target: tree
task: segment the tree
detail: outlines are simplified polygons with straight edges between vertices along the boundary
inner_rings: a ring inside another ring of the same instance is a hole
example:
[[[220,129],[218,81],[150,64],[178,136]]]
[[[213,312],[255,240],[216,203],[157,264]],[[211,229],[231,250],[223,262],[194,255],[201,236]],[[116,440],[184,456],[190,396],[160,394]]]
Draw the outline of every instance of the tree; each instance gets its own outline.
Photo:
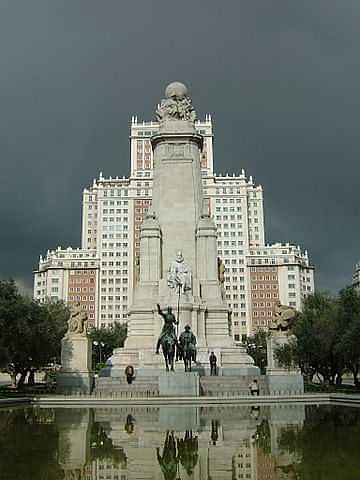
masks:
[[[0,341],[0,367],[11,375],[13,383],[16,386],[16,378],[20,373],[19,386],[23,384],[28,373],[45,366],[50,362],[60,359],[61,340],[66,331],[69,312],[68,308],[61,302],[41,304],[26,297],[20,295],[14,282],[10,281],[0,283],[0,326],[2,334]]]
[[[252,336],[246,337],[245,343],[246,341],[247,352],[254,360],[255,365],[259,367],[261,371],[261,373],[265,373],[265,369],[267,365],[267,343],[268,333],[264,330],[259,330]]]
[[[340,291],[339,298],[340,311],[339,312],[341,317],[342,333],[337,348],[338,354],[342,354],[345,367],[347,369],[352,373],[354,379],[354,383],[357,387],[360,383],[358,377],[360,366],[360,344],[359,340],[360,336],[360,296],[353,287],[348,287]]]
[[[277,358],[280,363],[285,366],[289,366],[289,362],[297,363],[303,374],[311,380],[315,374],[320,374],[325,382],[333,384],[337,376],[341,378],[345,367],[344,358],[343,354],[338,347],[343,330],[343,320],[340,314],[340,308],[338,298],[332,296],[326,293],[317,293],[308,296],[304,301],[303,312],[299,312],[290,332],[296,336],[296,341],[287,346],[281,347],[275,352]]]
[[[127,336],[127,324],[116,322],[109,327],[93,328],[89,332],[92,342],[98,342],[93,349],[93,357],[95,364],[101,363],[100,360],[103,361],[107,360],[112,354],[114,349],[123,346]]]
[[[16,479],[37,480],[41,479],[62,480],[64,479],[63,471],[58,462],[58,433],[55,423],[49,419],[44,419],[43,416],[49,414],[49,411],[43,411],[30,408],[24,409],[2,409],[0,412],[0,470],[2,479]]]
[[[296,428],[289,426],[284,426],[279,433],[279,450],[283,452],[290,452],[283,458],[293,458],[296,475],[287,478],[296,478],[304,480],[322,479],[333,480],[352,480],[357,478],[360,470],[360,461],[358,453],[358,447],[360,440],[360,413],[357,409],[345,408],[337,406],[329,406],[307,405],[306,410],[306,418],[304,424]]]

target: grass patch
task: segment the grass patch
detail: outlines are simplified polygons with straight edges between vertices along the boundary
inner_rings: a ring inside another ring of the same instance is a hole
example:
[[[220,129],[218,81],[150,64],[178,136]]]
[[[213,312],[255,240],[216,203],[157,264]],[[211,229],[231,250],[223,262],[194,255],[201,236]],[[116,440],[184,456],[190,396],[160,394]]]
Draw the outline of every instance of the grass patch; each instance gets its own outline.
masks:
[[[338,386],[334,385],[330,385],[310,383],[305,383],[304,388],[305,386],[305,393],[337,393],[356,394],[360,394],[360,387],[356,387],[352,385],[340,385]]]

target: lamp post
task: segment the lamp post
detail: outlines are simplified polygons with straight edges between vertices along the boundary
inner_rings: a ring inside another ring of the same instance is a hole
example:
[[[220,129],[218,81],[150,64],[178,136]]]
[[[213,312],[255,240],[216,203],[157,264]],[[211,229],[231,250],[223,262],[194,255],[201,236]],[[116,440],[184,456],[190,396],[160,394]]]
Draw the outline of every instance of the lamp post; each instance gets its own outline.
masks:
[[[103,342],[93,341],[93,344],[96,348],[98,345],[99,349],[99,363],[102,363],[102,349],[105,345],[105,343]]]

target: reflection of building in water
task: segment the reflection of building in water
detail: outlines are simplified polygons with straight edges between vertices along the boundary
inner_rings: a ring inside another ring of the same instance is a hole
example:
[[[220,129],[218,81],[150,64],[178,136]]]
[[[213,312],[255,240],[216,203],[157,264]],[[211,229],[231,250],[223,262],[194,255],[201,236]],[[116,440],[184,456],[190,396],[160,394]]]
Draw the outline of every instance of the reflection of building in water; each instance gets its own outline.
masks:
[[[126,466],[125,469],[122,465],[114,463],[109,459],[105,459],[101,460],[94,460],[92,463],[92,475],[91,480],[128,480],[127,471]]]
[[[246,439],[241,442],[241,444],[233,457],[233,471],[234,473],[233,480],[244,480],[242,479],[255,480],[257,477],[257,473],[256,466],[257,456],[256,447],[254,444],[254,442],[249,439]]]
[[[269,454],[265,453],[262,448],[257,448],[257,478],[260,480],[277,480],[276,473],[276,469],[275,471],[276,466],[275,459]]]
[[[273,480],[285,479],[291,480],[299,460],[296,456],[281,448],[279,440],[284,429],[301,427],[304,420],[304,406],[298,405],[260,407],[256,411],[250,406],[201,407],[190,406],[174,408],[168,407],[151,407],[115,408],[77,411],[69,416],[61,411],[56,416],[59,433],[59,456],[65,472],[81,469],[81,480]]]

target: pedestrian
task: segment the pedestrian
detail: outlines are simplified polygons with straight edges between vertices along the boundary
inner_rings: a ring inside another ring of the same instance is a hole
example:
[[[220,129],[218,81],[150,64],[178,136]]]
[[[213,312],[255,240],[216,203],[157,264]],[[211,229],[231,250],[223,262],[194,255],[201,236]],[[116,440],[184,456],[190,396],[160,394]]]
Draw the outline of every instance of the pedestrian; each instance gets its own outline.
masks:
[[[212,351],[209,357],[210,369],[210,375],[212,376],[216,376],[217,374],[217,358],[214,352]]]
[[[126,379],[128,384],[131,384],[135,377],[134,374],[135,373],[134,368],[132,365],[128,365],[125,369],[125,373]]]
[[[258,383],[256,379],[254,379],[249,385],[250,394],[253,396],[259,396],[259,387]]]

